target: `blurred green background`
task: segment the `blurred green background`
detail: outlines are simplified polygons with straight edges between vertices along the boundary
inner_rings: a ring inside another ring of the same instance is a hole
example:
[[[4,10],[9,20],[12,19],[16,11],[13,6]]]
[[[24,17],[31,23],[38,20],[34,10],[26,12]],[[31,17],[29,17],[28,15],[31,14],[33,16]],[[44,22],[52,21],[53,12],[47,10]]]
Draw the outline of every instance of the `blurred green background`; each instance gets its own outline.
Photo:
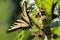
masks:
[[[15,4],[14,0],[0,0],[0,40],[16,40],[17,34],[19,32],[15,31],[10,33],[7,33],[7,29],[10,27],[8,26],[12,23],[10,23],[12,20],[11,21],[9,20],[13,18],[11,18],[12,14],[12,12],[13,14],[15,9],[16,11],[16,2]],[[15,17],[14,15],[13,17]]]

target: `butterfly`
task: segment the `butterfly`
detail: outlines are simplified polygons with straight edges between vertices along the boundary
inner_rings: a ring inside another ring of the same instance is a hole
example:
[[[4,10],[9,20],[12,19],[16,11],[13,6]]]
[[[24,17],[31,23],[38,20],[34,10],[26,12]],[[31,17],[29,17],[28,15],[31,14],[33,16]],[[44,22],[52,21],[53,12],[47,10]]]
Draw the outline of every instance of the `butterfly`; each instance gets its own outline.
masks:
[[[10,31],[20,28],[26,28],[30,27],[30,23],[31,25],[29,15],[27,14],[26,9],[26,4],[24,3],[22,7],[22,15],[21,19],[19,19],[15,22],[9,27],[8,31]]]

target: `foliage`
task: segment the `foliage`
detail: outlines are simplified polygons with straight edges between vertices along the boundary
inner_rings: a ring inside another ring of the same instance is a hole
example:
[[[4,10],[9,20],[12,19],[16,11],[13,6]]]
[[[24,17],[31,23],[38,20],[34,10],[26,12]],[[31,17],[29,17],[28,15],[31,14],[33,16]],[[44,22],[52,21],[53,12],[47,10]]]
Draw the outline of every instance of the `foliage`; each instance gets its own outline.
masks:
[[[22,29],[19,29],[19,30],[9,33],[6,32],[8,28],[8,26],[10,26],[10,22],[13,22],[10,19],[11,16],[13,17],[12,15],[12,13],[15,13],[16,10],[19,9],[15,7],[18,5],[10,0],[6,0],[6,1],[0,0],[0,40],[37,40],[39,38],[36,36],[32,38],[31,36],[31,33],[30,30],[22,30]],[[39,9],[39,7],[42,7],[44,11],[46,12],[46,14],[48,16],[48,18],[50,18],[51,19],[52,18],[52,12],[51,13],[52,5],[53,3],[55,3],[57,0],[35,0],[36,4]],[[60,31],[60,21],[56,21],[55,19],[51,21],[51,25],[50,25],[51,26],[51,30],[54,34],[57,34],[55,35],[56,37],[55,39],[53,38],[54,37],[54,35],[52,35],[51,40],[60,40],[60,32],[59,31]],[[37,12],[36,8],[35,10],[33,10],[30,12],[31,17],[33,20],[34,23],[39,24],[37,23],[38,18],[35,17],[37,15],[38,12]],[[38,31],[39,29],[36,26],[36,25],[32,25],[32,28],[34,29],[34,31]],[[60,0],[58,1],[58,5],[60,7]],[[20,14],[19,15],[18,17],[20,17]],[[14,17],[17,17],[17,16],[14,16]],[[10,22],[7,21],[10,21]],[[17,14],[17,12],[16,13]],[[28,4],[29,5],[29,4]],[[14,11],[15,10],[15,11]],[[14,11],[14,12],[13,11]],[[19,12],[20,13],[20,12]],[[60,19],[59,19],[60,20]]]

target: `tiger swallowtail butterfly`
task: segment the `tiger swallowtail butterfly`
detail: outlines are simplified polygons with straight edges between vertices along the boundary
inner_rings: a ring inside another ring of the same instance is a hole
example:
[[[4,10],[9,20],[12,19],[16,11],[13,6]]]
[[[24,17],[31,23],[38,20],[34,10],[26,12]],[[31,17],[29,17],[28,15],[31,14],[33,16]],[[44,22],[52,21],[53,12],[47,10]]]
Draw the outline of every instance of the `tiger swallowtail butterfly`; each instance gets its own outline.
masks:
[[[26,11],[26,6],[25,1],[22,8],[22,15],[21,19],[18,19],[15,23],[14,21],[14,25],[13,23],[8,30],[9,31],[10,31],[20,28],[30,28],[30,23],[31,25],[30,21],[29,16]]]

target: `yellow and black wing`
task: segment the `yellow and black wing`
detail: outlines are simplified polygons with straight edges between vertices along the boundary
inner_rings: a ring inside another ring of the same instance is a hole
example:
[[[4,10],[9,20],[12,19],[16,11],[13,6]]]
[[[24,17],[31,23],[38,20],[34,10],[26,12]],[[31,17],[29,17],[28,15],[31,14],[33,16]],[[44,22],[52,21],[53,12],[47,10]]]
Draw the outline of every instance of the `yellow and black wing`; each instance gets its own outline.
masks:
[[[19,19],[15,22],[13,23],[15,24],[13,24],[9,27],[8,31],[14,30],[19,28],[23,28],[28,27],[30,26],[30,22],[28,14],[26,12],[26,7],[24,2],[22,9],[22,15],[21,19]]]

